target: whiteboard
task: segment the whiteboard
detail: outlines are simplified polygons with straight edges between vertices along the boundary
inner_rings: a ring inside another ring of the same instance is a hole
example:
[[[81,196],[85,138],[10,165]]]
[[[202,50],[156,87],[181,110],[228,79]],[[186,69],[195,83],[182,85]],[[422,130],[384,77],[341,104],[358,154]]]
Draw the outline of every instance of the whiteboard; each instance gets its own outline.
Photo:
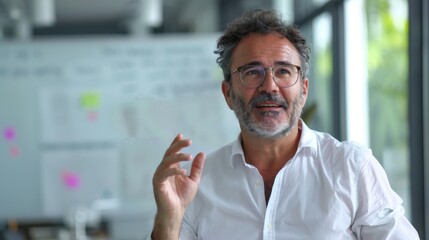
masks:
[[[100,152],[99,156],[111,153],[106,159],[110,159],[110,166],[117,163],[119,170],[114,173],[110,170],[113,183],[122,207],[129,209],[153,209],[155,205],[152,194],[151,178],[166,148],[177,133],[183,133],[185,137],[193,140],[193,145],[185,151],[195,154],[200,151],[208,153],[234,140],[240,131],[234,115],[226,105],[221,90],[222,72],[216,63],[215,46],[218,34],[207,35],[168,35],[144,38],[122,38],[118,37],[98,38],[44,39],[27,42],[0,42],[0,128],[2,135],[0,142],[0,187],[2,194],[0,201],[0,218],[15,217],[38,217],[61,213],[60,206],[53,211],[45,211],[48,202],[63,190],[46,193],[46,169],[61,169],[61,164],[75,166],[69,161],[52,159],[61,152],[59,159],[65,159],[68,152],[78,162],[86,161],[81,152]],[[96,164],[88,163],[84,171],[103,171],[101,159],[95,159]],[[69,207],[74,202],[67,202]],[[84,199],[89,201],[98,199]]]
[[[117,201],[119,197],[119,159],[115,150],[99,149],[79,149],[69,150],[46,151],[41,155],[42,165],[42,186],[43,211],[46,215],[53,216],[61,216],[68,212],[72,212],[79,208],[99,208],[95,205],[100,201]],[[116,209],[117,205],[112,207]]]

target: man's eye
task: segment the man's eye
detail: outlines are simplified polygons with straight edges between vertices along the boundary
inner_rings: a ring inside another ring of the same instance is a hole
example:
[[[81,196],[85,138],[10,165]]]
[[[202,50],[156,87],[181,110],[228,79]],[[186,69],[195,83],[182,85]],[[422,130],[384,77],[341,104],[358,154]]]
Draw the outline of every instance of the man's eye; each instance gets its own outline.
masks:
[[[246,69],[244,72],[245,75],[258,75],[258,76],[262,74],[260,69],[258,68],[252,68],[250,69]]]
[[[279,68],[276,72],[277,74],[282,75],[290,75],[291,73],[291,71],[289,69],[285,68]]]

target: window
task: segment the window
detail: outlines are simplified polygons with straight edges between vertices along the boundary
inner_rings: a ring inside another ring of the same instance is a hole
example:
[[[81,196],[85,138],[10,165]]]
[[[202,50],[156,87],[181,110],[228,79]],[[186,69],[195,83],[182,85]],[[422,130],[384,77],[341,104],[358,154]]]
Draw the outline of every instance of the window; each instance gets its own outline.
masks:
[[[313,21],[313,22],[302,29],[305,36],[308,40],[312,50],[312,57],[310,66],[309,87],[309,95],[303,115],[303,119],[311,128],[326,132],[333,132],[333,107],[331,103],[332,91],[332,17],[328,14],[322,14]]]
[[[294,0],[295,23],[305,30],[305,35],[310,42],[313,52],[313,57],[310,81],[310,95],[306,105],[317,102],[317,110],[310,125],[314,129],[328,132],[341,140],[353,140],[369,146],[386,171],[392,187],[403,199],[407,217],[411,220],[422,238],[425,234],[425,226],[429,225],[427,214],[429,210],[428,177],[424,188],[424,165],[426,175],[429,174],[429,164],[423,160],[428,155],[429,121],[428,50],[428,26],[429,4],[425,0]],[[324,33],[331,35],[327,42]],[[420,96],[423,88],[423,98]],[[424,137],[421,129],[425,130]],[[424,44],[419,43],[423,39]]]
[[[365,0],[364,4],[366,17],[367,41],[368,90],[369,142],[374,154],[381,163],[385,169],[392,187],[403,198],[407,216],[411,219],[409,161],[408,137],[409,133],[408,124],[408,67],[408,63],[407,0]],[[357,1],[347,1],[351,4]],[[351,12],[356,10],[349,8]]]

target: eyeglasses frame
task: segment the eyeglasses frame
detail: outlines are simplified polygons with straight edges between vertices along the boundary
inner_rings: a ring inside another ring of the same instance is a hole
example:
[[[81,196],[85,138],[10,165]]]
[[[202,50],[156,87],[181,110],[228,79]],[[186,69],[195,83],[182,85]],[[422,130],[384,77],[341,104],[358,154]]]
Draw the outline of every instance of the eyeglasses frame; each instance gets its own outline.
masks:
[[[279,85],[278,84],[276,79],[274,75],[273,69],[279,66],[291,66],[296,67],[298,71],[298,75],[297,78],[294,83],[290,85],[285,87],[281,87],[282,88],[288,88],[294,86],[298,81],[301,75],[301,68],[300,66],[288,63],[286,64],[277,64],[273,66],[264,68],[265,74],[264,78],[265,77],[266,77],[267,68],[271,70],[272,77],[277,86],[280,87]],[[241,71],[245,68],[251,66],[261,66],[263,65],[255,64],[248,64],[238,67],[229,74],[230,76],[231,77],[233,73],[239,72],[240,74],[240,80],[243,85],[248,88],[258,88],[263,85],[263,84],[265,81],[265,79],[262,81],[260,85],[254,87],[248,86],[245,84],[242,78]]]

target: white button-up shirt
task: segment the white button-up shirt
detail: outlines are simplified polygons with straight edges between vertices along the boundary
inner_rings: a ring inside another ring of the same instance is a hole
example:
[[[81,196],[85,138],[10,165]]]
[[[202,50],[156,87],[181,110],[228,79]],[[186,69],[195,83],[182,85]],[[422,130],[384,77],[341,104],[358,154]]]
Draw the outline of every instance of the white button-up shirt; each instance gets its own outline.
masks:
[[[185,240],[192,239],[215,240],[224,239],[268,240],[281,239],[328,239],[398,239],[403,240],[419,239],[417,232],[405,217],[401,199],[391,188],[384,171],[369,149],[347,142],[340,142],[329,135],[311,130],[301,121],[302,133],[298,149],[294,157],[288,161],[276,176],[268,204],[266,205],[263,179],[255,167],[246,163],[241,144],[239,139],[211,154],[207,157],[199,189],[195,198],[187,209],[182,225],[180,239]]]

